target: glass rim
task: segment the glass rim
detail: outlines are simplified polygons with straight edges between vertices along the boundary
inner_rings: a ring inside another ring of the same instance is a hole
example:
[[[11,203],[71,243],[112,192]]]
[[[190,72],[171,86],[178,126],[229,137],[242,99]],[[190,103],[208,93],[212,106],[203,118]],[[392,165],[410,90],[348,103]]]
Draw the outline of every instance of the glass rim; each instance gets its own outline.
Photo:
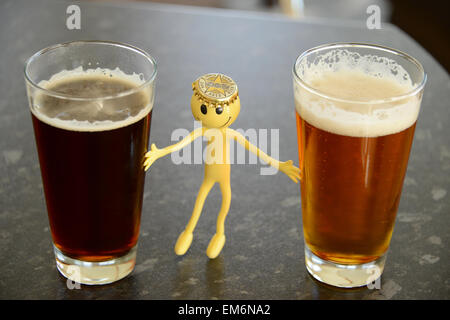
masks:
[[[314,94],[326,99],[342,103],[365,104],[379,104],[398,101],[415,95],[423,89],[427,80],[427,75],[421,63],[416,59],[404,52],[385,46],[367,43],[349,42],[338,42],[334,43],[325,44],[308,49],[300,54],[295,61],[293,68],[294,79],[304,88]],[[351,100],[335,97],[324,92],[316,89],[311,86],[304,81],[297,72],[297,66],[300,61],[312,53],[328,49],[339,48],[354,48],[357,47],[372,49],[379,51],[388,52],[402,57],[415,65],[422,74],[422,80],[406,93],[386,98],[366,101]]]
[[[96,40],[78,40],[74,41],[64,42],[49,46],[36,52],[25,62],[24,71],[24,75],[27,82],[36,89],[40,90],[53,97],[64,99],[67,99],[79,101],[91,101],[115,99],[130,95],[139,91],[150,84],[154,81],[157,73],[157,64],[155,59],[145,51],[135,46],[126,43],[110,41]],[[109,95],[98,97],[81,97],[79,96],[61,93],[53,90],[44,88],[32,80],[28,72],[29,65],[39,57],[49,52],[63,47],[67,47],[73,45],[81,45],[84,44],[98,44],[124,48],[136,52],[147,59],[153,67],[153,71],[148,80],[134,88],[123,91],[113,95]]]

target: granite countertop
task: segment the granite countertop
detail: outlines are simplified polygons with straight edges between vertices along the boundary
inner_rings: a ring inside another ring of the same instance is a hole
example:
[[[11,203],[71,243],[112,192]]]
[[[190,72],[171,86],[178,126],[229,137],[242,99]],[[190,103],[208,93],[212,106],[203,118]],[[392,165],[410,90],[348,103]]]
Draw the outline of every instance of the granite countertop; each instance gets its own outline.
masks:
[[[450,84],[449,75],[423,48],[395,26],[384,23],[381,30],[368,30],[364,22],[349,22],[314,20],[294,21],[280,16],[211,9],[177,7],[144,3],[111,4],[81,2],[81,30],[66,29],[67,2],[45,0],[31,1],[11,1],[0,3],[0,229],[0,299],[450,299],[449,247],[450,171],[449,118]],[[205,73],[222,72],[230,76],[238,83],[242,106],[240,115],[232,128],[279,129],[280,143],[279,159],[298,161],[291,69],[298,54],[316,45],[339,41],[368,42],[390,46],[411,54],[423,64],[429,78],[426,86],[393,237],[380,289],[339,290],[322,285],[310,277],[305,269],[299,186],[284,175],[259,175],[262,164],[232,165],[231,181],[233,196],[226,224],[227,243],[218,259],[209,260],[205,253],[210,237],[215,233],[215,222],[221,198],[217,185],[210,193],[195,232],[193,244],[185,256],[177,257],[172,248],[190,216],[203,173],[202,165],[174,165],[169,157],[158,160],[147,174],[136,268],[130,276],[114,284],[102,286],[83,286],[78,290],[70,290],[55,265],[39,167],[23,77],[24,62],[33,53],[49,45],[78,39],[95,39],[127,42],[148,51],[158,62],[157,90],[150,141],[160,147],[171,144],[171,133],[177,128],[193,129],[194,124],[189,105],[192,80]]]

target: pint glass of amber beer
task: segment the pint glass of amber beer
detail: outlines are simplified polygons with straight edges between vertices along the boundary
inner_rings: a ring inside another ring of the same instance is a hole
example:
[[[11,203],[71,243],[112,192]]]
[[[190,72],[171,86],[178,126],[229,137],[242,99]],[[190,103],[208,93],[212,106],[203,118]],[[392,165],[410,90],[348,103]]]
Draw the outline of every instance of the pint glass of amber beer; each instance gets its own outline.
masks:
[[[400,51],[376,45],[349,43],[337,43],[309,49],[298,57],[293,68],[293,78],[297,128],[299,164],[301,172],[301,197],[306,267],[310,274],[321,282],[340,287],[357,287],[374,283],[382,274],[398,208],[405,174],[426,78],[423,68],[417,60]]]
[[[53,46],[38,52],[28,60],[25,69],[26,86],[39,159],[44,190],[57,267],[64,276],[79,283],[90,284],[104,284],[113,282],[127,276],[134,269],[140,222],[144,183],[143,158],[148,146],[152,110],[154,99],[154,83],[156,75],[156,64],[153,58],[140,49],[120,43],[93,41],[78,41]]]

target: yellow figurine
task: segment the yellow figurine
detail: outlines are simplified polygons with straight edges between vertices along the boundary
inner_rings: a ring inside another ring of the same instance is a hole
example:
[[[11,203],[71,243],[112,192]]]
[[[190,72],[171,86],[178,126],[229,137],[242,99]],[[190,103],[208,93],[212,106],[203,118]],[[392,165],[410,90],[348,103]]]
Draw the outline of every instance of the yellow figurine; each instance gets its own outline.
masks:
[[[179,236],[175,246],[175,254],[184,255],[193,241],[193,232],[201,213],[206,198],[215,183],[219,184],[222,195],[222,202],[217,221],[216,232],[210,241],[206,253],[210,259],[216,258],[220,253],[225,243],[224,225],[231,201],[229,146],[229,139],[234,139],[248,150],[254,153],[263,160],[284,173],[297,183],[300,178],[300,170],[294,166],[292,161],[281,162],[272,158],[253,145],[238,132],[228,127],[236,120],[240,110],[240,101],[236,84],[230,77],[217,73],[200,76],[193,84],[193,93],[191,101],[191,108],[194,118],[202,123],[202,127],[196,129],[178,143],[161,149],[152,144],[150,151],[145,154],[144,165],[145,171],[159,158],[181,149],[198,138],[204,136],[208,139],[206,154],[204,179],[197,196],[191,217],[185,229]]]

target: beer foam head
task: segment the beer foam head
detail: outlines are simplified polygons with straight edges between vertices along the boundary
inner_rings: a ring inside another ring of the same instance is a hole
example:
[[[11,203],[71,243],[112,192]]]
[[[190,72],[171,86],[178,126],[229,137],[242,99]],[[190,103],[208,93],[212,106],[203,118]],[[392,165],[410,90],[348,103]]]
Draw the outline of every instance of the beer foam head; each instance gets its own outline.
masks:
[[[101,131],[110,130],[126,126],[140,120],[150,112],[153,106],[153,85],[143,86],[144,82],[142,75],[135,74],[127,74],[117,68],[113,70],[104,68],[84,69],[80,67],[72,70],[64,70],[53,75],[50,79],[39,82],[38,86],[45,90],[36,90],[31,96],[31,112],[42,121],[50,125],[64,129],[75,131]]]
[[[390,59],[373,55],[364,55],[344,49],[337,49],[326,53],[311,62],[304,59],[298,62],[295,67],[296,73],[301,79],[294,79],[294,90],[296,109],[301,118],[314,126],[326,131],[342,135],[361,137],[373,137],[391,134],[402,131],[415,123],[419,111],[421,95],[407,95],[415,88],[410,76],[402,66]]]

